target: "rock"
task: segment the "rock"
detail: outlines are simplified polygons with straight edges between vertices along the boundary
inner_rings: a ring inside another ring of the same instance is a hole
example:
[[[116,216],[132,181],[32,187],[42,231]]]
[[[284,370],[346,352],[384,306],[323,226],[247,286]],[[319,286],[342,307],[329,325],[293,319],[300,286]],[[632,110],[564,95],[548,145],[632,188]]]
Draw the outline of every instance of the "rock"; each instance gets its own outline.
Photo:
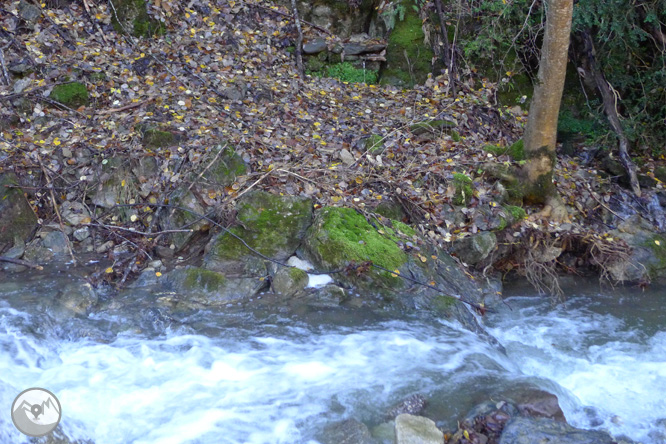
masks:
[[[220,191],[234,182],[238,176],[245,174],[247,170],[246,164],[241,157],[237,154],[233,148],[229,147],[219,146],[211,150],[210,156],[216,156],[219,150],[224,150],[219,156],[216,161],[211,164],[201,177],[205,183],[207,188],[214,189]],[[201,189],[201,182],[199,185]]]
[[[355,163],[355,159],[351,153],[346,149],[342,149],[339,153],[339,156],[343,163],[347,166],[349,166]]]
[[[495,233],[491,232],[483,232],[478,234],[465,237],[457,240],[453,243],[452,252],[456,254],[459,258],[469,265],[473,265],[477,264],[486,258],[495,248],[497,244],[497,239]]]
[[[229,230],[242,239],[251,247],[264,255],[280,261],[286,261],[296,250],[300,244],[308,227],[312,220],[312,200],[304,198],[291,196],[278,196],[262,191],[257,191],[246,194],[237,202],[237,219],[240,225]],[[240,241],[225,231],[219,234],[212,239],[206,247],[206,253],[204,259],[204,267],[216,271],[230,272],[234,269],[243,267],[248,258],[257,259],[258,257],[244,246]]]
[[[374,442],[366,425],[354,419],[349,419],[331,424],[325,427],[320,440],[322,444],[371,444]]]
[[[349,43],[345,44],[343,49],[345,56],[352,55],[357,55],[369,53],[373,53],[380,52],[386,48],[386,44],[384,43],[362,42],[364,43]]]
[[[52,231],[45,235],[42,241],[42,245],[56,255],[60,255],[68,253],[68,240],[64,233],[57,231]]]
[[[427,400],[423,395],[419,394],[414,394],[404,400],[390,409],[386,415],[388,419],[393,419],[402,414],[407,413],[411,415],[417,415],[421,413],[425,408],[427,404]]]
[[[626,261],[617,261],[610,264],[608,270],[613,279],[620,281],[638,281],[646,277],[653,280],[666,278],[666,236],[655,233],[655,228],[639,215],[634,215],[620,224],[616,230],[609,231],[612,237],[625,241],[632,249],[630,256]]]
[[[191,309],[203,306],[225,306],[231,303],[241,302],[255,295],[267,286],[267,280],[263,279],[262,272],[255,267],[264,265],[258,261],[252,263],[248,263],[243,277],[228,278],[224,273],[197,267],[192,267],[176,269],[167,274],[166,281],[177,294],[187,294],[185,298],[179,298],[178,303],[181,308]],[[267,273],[264,267],[263,274]]]
[[[305,303],[309,306],[316,307],[336,307],[348,300],[349,298],[344,289],[336,285],[330,284],[320,288],[314,288],[306,289],[304,293],[299,294],[299,296],[303,296],[306,301]]]
[[[468,277],[452,257],[440,250],[432,248],[408,226],[398,221],[390,221],[390,225],[382,225],[377,222],[372,227],[363,216],[350,208],[324,207],[316,212],[314,221],[307,233],[300,251],[301,255],[314,265],[315,270],[332,270],[344,268],[353,263],[362,266],[354,272],[332,274],[335,283],[360,294],[364,303],[371,306],[386,307],[390,305],[399,310],[430,310],[441,316],[453,316],[466,326],[476,331],[483,331],[476,322],[473,315],[454,298],[446,295],[464,295],[467,300],[480,302],[483,298],[482,289]],[[419,282],[435,282],[436,290],[399,277],[402,275]],[[382,268],[363,266],[367,260]],[[418,247],[407,253],[408,243]]]
[[[9,188],[8,185],[18,185],[18,180],[13,173],[0,174],[0,228],[0,246],[6,244],[13,245],[16,237],[26,242],[37,225],[37,218],[20,188]]]
[[[87,315],[91,309],[98,301],[98,297],[92,286],[88,283],[69,283],[59,293],[56,299],[59,306],[75,314],[82,315]]]
[[[74,202],[66,201],[61,205],[60,210],[61,217],[70,225],[75,226],[85,223],[87,223],[91,220],[89,211],[82,203],[78,202]]]
[[[126,203],[121,201],[121,191],[124,181],[126,186],[133,184],[132,178],[129,171],[126,170],[120,157],[113,157],[102,162],[101,173],[99,180],[99,184],[97,189],[91,200],[94,205],[100,206],[105,208],[109,208],[113,207],[119,203]]]
[[[163,230],[171,230],[178,229],[191,230],[186,232],[169,233],[168,238],[169,242],[175,245],[175,251],[179,251],[189,243],[197,231],[208,229],[210,225],[208,221],[200,219],[199,215],[205,214],[205,210],[193,192],[189,190],[187,186],[183,185],[180,189],[176,190],[171,196],[170,200],[173,205],[191,211],[186,211],[178,209],[165,208],[160,215],[160,225]]]
[[[90,237],[90,231],[88,227],[84,227],[74,231],[73,234],[74,238],[80,242]]]
[[[14,83],[13,88],[13,93],[18,94],[25,90],[28,86],[30,86],[33,80],[33,79],[27,77],[25,78],[19,79]]]
[[[546,443],[571,444],[613,444],[613,440],[611,436],[604,432],[598,431],[592,431],[577,429],[563,422],[545,418],[534,418],[516,417],[509,421],[506,425],[500,439],[499,444],[523,444]]]
[[[247,88],[243,83],[238,85],[233,85],[226,88],[222,90],[222,95],[229,100],[234,101],[240,101],[244,99],[247,92]]]
[[[274,292],[281,295],[287,296],[291,296],[305,288],[308,283],[308,276],[306,272],[297,268],[289,268],[283,267],[274,275],[272,283]]]
[[[440,444],[444,442],[444,437],[443,432],[438,429],[434,421],[427,418],[408,414],[400,414],[395,421],[396,444]]]
[[[26,1],[21,1],[18,8],[19,16],[27,22],[33,22],[37,20],[41,16],[41,12],[40,8]]]
[[[565,416],[559,404],[557,396],[539,389],[527,389],[512,393],[512,398],[515,402],[520,414],[524,416],[535,417],[542,417],[562,422],[566,422]]]
[[[327,50],[327,43],[325,39],[321,38],[317,38],[306,42],[303,45],[303,52],[306,54],[316,54]]]

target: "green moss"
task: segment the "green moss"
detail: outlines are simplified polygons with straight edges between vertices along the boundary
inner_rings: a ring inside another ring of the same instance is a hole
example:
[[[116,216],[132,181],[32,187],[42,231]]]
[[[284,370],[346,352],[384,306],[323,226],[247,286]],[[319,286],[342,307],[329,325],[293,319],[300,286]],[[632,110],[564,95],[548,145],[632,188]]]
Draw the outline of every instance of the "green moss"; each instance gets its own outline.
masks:
[[[313,71],[313,75],[336,78],[344,82],[373,84],[377,83],[377,72],[373,70],[358,68],[348,62],[341,63],[337,63],[325,66],[321,75]]]
[[[89,97],[87,89],[83,83],[76,82],[66,84],[58,85],[54,87],[50,95],[50,98],[66,106],[76,108],[83,105],[87,105],[89,102]]]
[[[437,120],[431,120],[427,121],[419,122],[410,126],[410,131],[416,135],[425,133],[430,132],[436,132],[438,133],[444,130],[455,128],[457,126],[455,122],[450,121],[442,119]]]
[[[269,257],[283,259],[293,253],[299,245],[304,234],[311,221],[312,204],[311,200],[292,197],[275,196],[265,192],[256,192],[249,195],[238,204],[237,219],[241,226],[230,229],[232,233],[240,237],[252,248]],[[248,255],[252,254],[239,240],[225,233],[217,239],[211,252],[219,260],[239,260]]]
[[[307,272],[298,268],[292,267],[291,266],[288,271],[290,278],[295,282],[300,282],[305,281],[306,285],[309,278]]]
[[[378,233],[376,229],[370,225],[362,215],[350,208],[338,208],[330,207],[322,210],[324,223],[321,228],[328,238],[322,241],[319,246],[319,253],[324,261],[330,264],[342,265],[353,261],[358,263],[366,261],[371,261],[375,264],[391,270],[398,268],[406,262],[407,258],[406,254],[398,247],[394,241]]]
[[[484,150],[493,154],[496,156],[507,154],[515,161],[521,161],[525,160],[524,144],[522,139],[520,139],[507,147],[500,146],[488,144],[483,147]]]
[[[450,134],[453,141],[455,142],[459,142],[462,140],[460,135],[457,131],[453,130],[452,130]]]
[[[365,140],[365,149],[369,151],[374,154],[375,153],[380,153],[384,151],[383,137],[381,135],[373,134]]]
[[[116,13],[112,15],[112,24],[117,33],[131,32],[134,36],[141,37],[150,37],[154,35],[163,35],[166,30],[165,26],[159,21],[154,19],[148,14],[145,0],[112,0],[113,5]]]
[[[396,220],[391,221],[393,225],[398,231],[399,232],[410,237],[416,235],[416,231],[411,227],[408,225]]]
[[[526,218],[527,214],[525,210],[521,207],[512,205],[506,205],[504,207],[508,213],[512,216],[514,220],[518,221]]]
[[[458,299],[453,297],[439,294],[435,297],[433,301],[433,307],[439,312],[448,312],[458,303]]]
[[[143,137],[143,142],[145,146],[153,148],[163,148],[167,147],[172,146],[176,143],[176,138],[173,133],[165,131],[154,129],[149,129],[144,132]]]
[[[324,68],[325,64],[317,57],[308,57],[305,64],[305,67],[309,74],[320,71]]]
[[[227,147],[212,166],[204,173],[203,178],[208,181],[224,186],[228,186],[234,182],[238,176],[241,176],[246,173],[247,169],[246,165],[242,158],[237,154],[233,148]],[[215,151],[211,152],[211,155],[216,155]]]
[[[191,268],[186,271],[186,276],[183,282],[185,289],[190,290],[203,290],[213,292],[218,291],[226,284],[226,278],[224,274],[213,271],[200,268]]]
[[[453,180],[455,188],[455,192],[453,202],[456,205],[460,205],[460,206],[468,204],[473,196],[473,182],[471,178],[464,174],[460,173],[454,173]]]
[[[655,235],[645,242],[644,246],[651,250],[657,260],[657,264],[649,267],[649,272],[650,276],[654,278],[657,275],[666,270],[666,236],[662,235]]]
[[[422,22],[417,12],[412,9],[412,3],[407,0],[402,0],[405,11],[404,20],[396,20],[395,27],[389,35],[386,53],[387,64],[385,70],[381,72],[380,84],[390,84],[396,86],[408,87],[425,82],[427,75],[432,69],[431,65],[433,57],[433,53],[430,47],[424,42],[425,38],[422,27]]]

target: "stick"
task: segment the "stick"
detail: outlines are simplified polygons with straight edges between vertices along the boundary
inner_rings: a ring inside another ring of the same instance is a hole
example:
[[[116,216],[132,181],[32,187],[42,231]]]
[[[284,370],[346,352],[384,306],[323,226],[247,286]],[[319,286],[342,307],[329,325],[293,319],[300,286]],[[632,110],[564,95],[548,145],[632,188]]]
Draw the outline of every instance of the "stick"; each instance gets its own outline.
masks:
[[[106,115],[118,112],[121,112],[130,109],[136,108],[144,105],[150,102],[155,99],[152,97],[141,102],[129,104],[118,108],[113,108],[105,110],[99,111],[95,114],[100,115]]]
[[[24,266],[34,269],[41,270],[44,268],[40,265],[34,264],[30,262],[24,260],[11,258],[3,256],[0,256],[0,262],[6,262]]]

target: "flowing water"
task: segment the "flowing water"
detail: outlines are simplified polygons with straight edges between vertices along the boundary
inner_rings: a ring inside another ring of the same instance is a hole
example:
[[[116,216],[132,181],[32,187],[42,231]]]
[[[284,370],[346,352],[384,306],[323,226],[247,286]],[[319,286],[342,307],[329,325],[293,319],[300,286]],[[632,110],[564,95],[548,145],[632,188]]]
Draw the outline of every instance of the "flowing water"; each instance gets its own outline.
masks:
[[[600,293],[597,288],[578,285],[565,306],[552,307],[547,299],[533,296],[531,290],[517,288],[507,303],[480,321],[506,347],[506,354],[454,323],[422,316],[391,319],[358,310],[333,310],[294,315],[279,310],[254,313],[193,312],[182,325],[164,324],[162,329],[140,329],[109,312],[54,322],[43,302],[48,288],[63,286],[63,276],[48,281],[0,284],[0,443],[29,442],[12,425],[9,409],[16,394],[29,387],[44,387],[57,395],[63,408],[62,431],[71,438],[92,440],[97,443],[316,443],[326,425],[352,416],[372,428],[384,422],[387,409],[413,393],[422,393],[431,401],[426,415],[438,419],[438,425],[451,428],[471,407],[493,395],[527,385],[542,388],[557,395],[568,421],[575,426],[601,429],[648,444],[666,443],[666,315],[661,308],[666,300],[664,289],[655,288],[640,294],[631,289]]]

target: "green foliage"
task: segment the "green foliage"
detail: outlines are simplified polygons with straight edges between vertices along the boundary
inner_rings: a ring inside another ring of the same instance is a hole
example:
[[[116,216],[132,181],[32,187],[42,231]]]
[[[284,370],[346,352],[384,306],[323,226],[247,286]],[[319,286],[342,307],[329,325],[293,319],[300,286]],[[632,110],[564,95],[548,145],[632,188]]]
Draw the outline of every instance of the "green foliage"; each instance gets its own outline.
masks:
[[[147,5],[145,0],[111,0],[116,12],[112,17],[112,24],[116,32],[122,33],[129,32],[138,37],[150,37],[156,35],[163,35],[166,29],[163,23],[151,17],[148,13]]]
[[[88,91],[85,85],[77,82],[59,85],[54,87],[50,95],[52,99],[66,106],[77,108],[82,105],[87,105],[89,101]]]
[[[625,132],[632,142],[653,149],[653,154],[663,154],[666,146],[666,127],[662,118],[666,113],[666,52],[659,41],[664,34],[663,25],[666,21],[666,0],[650,0],[634,3],[623,0],[578,0],[574,9],[572,40],[574,52],[582,50],[580,32],[590,32],[594,43],[598,65],[617,95],[617,108],[622,120]],[[545,15],[542,2],[535,3],[530,0],[468,0],[463,10],[468,12],[463,18],[467,28],[463,34],[471,37],[463,40],[463,50],[470,65],[492,78],[502,82],[498,98],[502,103],[511,104],[512,100],[504,96],[515,90],[520,95],[526,88],[524,73],[534,78],[538,65]],[[593,113],[591,119],[594,123],[574,121],[565,115],[560,129],[565,132],[570,126],[573,133],[582,134],[588,139],[595,139],[610,131],[603,113]],[[564,93],[582,95],[578,86]],[[588,91],[588,97],[594,99],[595,92]],[[595,104],[589,103],[594,110]]]
[[[378,79],[377,72],[373,70],[358,68],[348,62],[344,62],[341,63],[324,66],[324,73],[316,72],[310,72],[309,74],[319,77],[329,77],[336,78],[344,82],[353,83],[357,83],[376,84]]]

